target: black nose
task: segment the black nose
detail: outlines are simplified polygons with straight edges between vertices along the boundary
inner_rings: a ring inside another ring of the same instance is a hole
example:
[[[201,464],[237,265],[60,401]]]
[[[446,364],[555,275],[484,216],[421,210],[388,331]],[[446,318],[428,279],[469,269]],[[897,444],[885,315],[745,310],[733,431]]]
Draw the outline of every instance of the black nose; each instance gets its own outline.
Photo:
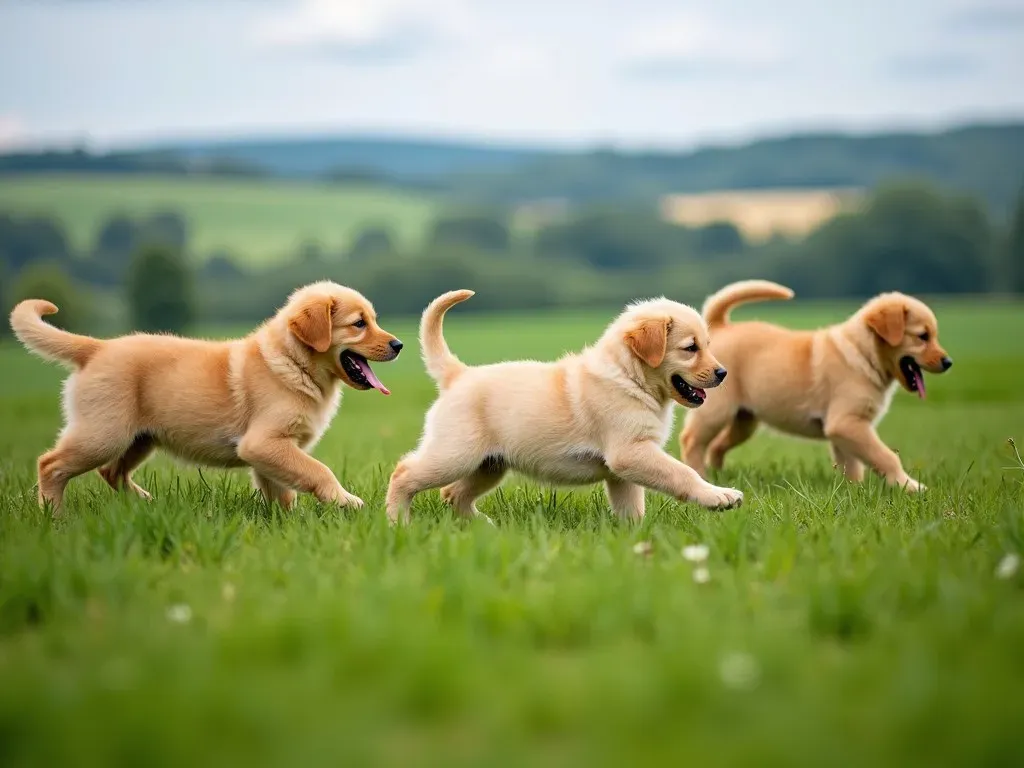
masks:
[[[945,371],[952,367],[953,363],[952,359],[947,356],[941,359],[941,364],[943,371]]]
[[[727,371],[725,368],[719,367],[714,372],[719,382],[723,381],[727,375]]]
[[[396,354],[400,352],[404,346],[402,342],[398,339],[394,339],[389,342],[389,346],[393,349]]]

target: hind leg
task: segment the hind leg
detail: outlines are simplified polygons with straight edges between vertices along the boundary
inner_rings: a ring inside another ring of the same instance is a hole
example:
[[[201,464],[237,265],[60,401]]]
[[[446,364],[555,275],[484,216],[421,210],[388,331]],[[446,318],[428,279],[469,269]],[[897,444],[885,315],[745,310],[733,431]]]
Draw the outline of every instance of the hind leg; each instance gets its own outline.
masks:
[[[38,461],[39,502],[41,506],[50,505],[55,514],[61,507],[66,484],[73,478],[116,460],[127,452],[133,440],[127,430],[118,429],[118,425],[106,424],[104,429],[90,429],[86,423],[79,423],[67,431],[52,450],[42,455]]]
[[[859,483],[863,480],[865,469],[863,462],[856,457],[844,451],[833,443],[830,443],[831,454],[836,467],[840,469],[848,480]]]
[[[712,410],[707,403],[698,410],[693,410],[688,414],[680,438],[682,461],[706,479],[707,471],[704,458],[710,443],[730,421],[734,415],[731,411],[724,412]]]
[[[101,466],[98,471],[102,478],[115,490],[127,488],[145,500],[152,500],[151,494],[132,481],[132,474],[152,453],[156,446],[155,440],[149,435],[141,434],[136,436],[132,443],[122,455],[113,461]]]
[[[431,441],[405,457],[397,465],[390,479],[387,494],[387,515],[391,523],[408,522],[408,514],[412,499],[419,492],[452,484],[472,476],[486,459],[484,451],[476,451],[464,441],[460,440],[455,436],[449,436],[443,441]]]
[[[757,430],[759,423],[755,416],[748,411],[740,410],[729,424],[722,429],[710,444],[707,453],[707,463],[714,469],[721,469],[724,463],[724,458],[727,452],[750,439]]]
[[[297,496],[296,491],[285,486],[268,477],[254,470],[252,473],[253,484],[262,494],[268,504],[272,503],[276,500],[284,509],[290,510],[293,506]]]
[[[491,522],[489,517],[481,514],[476,506],[475,501],[495,488],[502,482],[507,471],[505,465],[499,460],[487,459],[473,473],[453,483],[442,488],[440,493],[443,500],[453,506],[463,518],[470,519],[480,516]]]

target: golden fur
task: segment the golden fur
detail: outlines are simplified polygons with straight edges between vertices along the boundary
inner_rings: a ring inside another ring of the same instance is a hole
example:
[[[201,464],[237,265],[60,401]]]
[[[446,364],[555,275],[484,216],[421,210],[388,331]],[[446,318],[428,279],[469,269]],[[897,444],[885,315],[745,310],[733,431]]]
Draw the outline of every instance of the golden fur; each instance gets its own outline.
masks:
[[[787,433],[829,440],[836,465],[854,482],[862,479],[865,463],[891,483],[913,492],[925,488],[905,472],[897,455],[882,442],[874,428],[884,415],[899,381],[909,391],[917,391],[900,368],[902,358],[912,358],[921,369],[938,374],[953,365],[938,341],[938,325],[934,314],[923,302],[901,293],[886,293],[872,299],[845,322],[817,331],[794,331],[763,322],[730,323],[729,310],[736,305],[768,298],[792,298],[792,290],[766,281],[743,281],[724,288],[706,300],[703,314],[714,336],[714,351],[729,369],[729,378],[702,409],[688,415],[680,438],[685,462],[705,476],[706,464],[719,469],[727,452],[752,437],[760,421]],[[919,370],[920,396],[924,396],[923,374]]]
[[[132,473],[157,447],[196,463],[221,467],[251,466],[254,484],[267,499],[291,507],[297,490],[311,493],[324,502],[361,507],[363,501],[346,491],[327,467],[308,455],[331,421],[340,401],[339,381],[361,390],[370,386],[355,380],[343,369],[339,356],[346,349],[372,361],[393,360],[402,344],[378,326],[372,304],[357,292],[327,281],[299,288],[273,318],[244,339],[220,342],[161,335],[137,334],[106,340],[71,334],[45,323],[41,318],[58,310],[51,302],[30,299],[14,307],[10,323],[20,341],[32,352],[75,368],[65,385],[63,403],[66,423],[55,447],[39,458],[39,502],[59,509],[67,482],[95,468],[113,488],[127,488],[148,499],[150,495],[132,480]]]
[[[738,506],[743,499],[740,491],[713,486],[662,450],[673,423],[673,399],[690,406],[670,381],[676,373],[692,387],[714,387],[725,374],[708,349],[708,331],[697,311],[664,298],[631,305],[610,325],[595,346],[552,363],[524,361],[469,367],[451,353],[443,337],[442,320],[446,310],[474,294],[464,290],[441,295],[426,309],[421,325],[421,345],[428,373],[436,380],[441,393],[426,415],[424,433],[417,449],[402,459],[392,474],[387,495],[387,510],[390,521],[406,520],[412,498],[421,491],[443,486],[442,495],[463,517],[477,516],[475,500],[497,486],[509,469],[555,484],[587,484],[603,480],[612,507],[622,518],[639,519],[644,515],[644,487],[715,508]]]

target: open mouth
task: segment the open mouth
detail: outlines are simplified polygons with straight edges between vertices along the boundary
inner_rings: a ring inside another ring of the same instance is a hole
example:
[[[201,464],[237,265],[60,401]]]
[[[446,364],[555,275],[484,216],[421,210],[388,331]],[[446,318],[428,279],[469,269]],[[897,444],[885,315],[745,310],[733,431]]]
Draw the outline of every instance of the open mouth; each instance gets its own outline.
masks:
[[[905,381],[907,387],[910,391],[914,392],[923,400],[926,396],[926,390],[922,370],[919,364],[910,356],[905,356],[900,359],[899,364],[900,371]]]
[[[390,391],[382,384],[372,370],[366,358],[350,350],[343,350],[339,356],[339,361],[344,372],[355,388],[364,390],[372,388],[376,389],[385,395],[390,395]]]
[[[703,404],[706,398],[706,393],[704,389],[690,386],[680,375],[674,374],[671,379],[672,385],[682,398],[689,403],[695,406],[699,406]]]

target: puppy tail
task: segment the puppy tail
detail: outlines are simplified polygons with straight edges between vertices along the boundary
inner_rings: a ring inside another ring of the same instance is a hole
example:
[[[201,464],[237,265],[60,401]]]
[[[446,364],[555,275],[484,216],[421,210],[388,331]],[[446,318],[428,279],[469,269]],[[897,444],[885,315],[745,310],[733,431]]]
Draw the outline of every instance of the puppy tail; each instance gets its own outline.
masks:
[[[100,348],[104,342],[95,338],[73,334],[57,328],[44,322],[41,317],[57,313],[59,309],[49,301],[36,299],[30,299],[21,302],[14,308],[10,316],[10,324],[17,338],[26,348],[44,358],[80,368],[84,366]]]
[[[467,367],[450,350],[443,336],[443,318],[449,308],[472,297],[475,293],[470,290],[459,290],[446,293],[433,300],[423,313],[420,328],[420,341],[422,353],[428,374],[437,382],[440,389],[447,389]]]
[[[707,298],[703,306],[702,314],[709,328],[725,325],[729,322],[730,311],[736,306],[747,303],[774,299],[785,300],[793,298],[794,293],[791,289],[776,283],[764,280],[746,280],[733,283],[724,287]]]

